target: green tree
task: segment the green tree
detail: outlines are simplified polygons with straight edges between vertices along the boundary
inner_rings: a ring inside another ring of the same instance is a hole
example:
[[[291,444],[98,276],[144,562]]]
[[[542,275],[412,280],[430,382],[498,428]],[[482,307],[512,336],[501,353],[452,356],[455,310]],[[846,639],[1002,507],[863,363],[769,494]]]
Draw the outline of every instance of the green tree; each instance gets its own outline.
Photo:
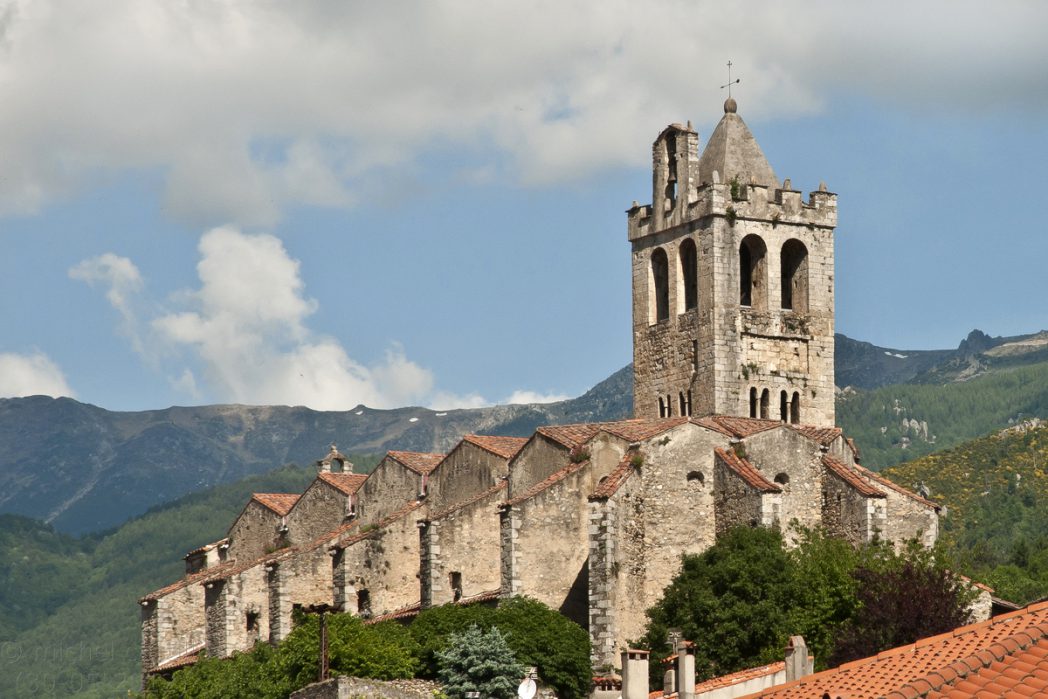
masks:
[[[516,659],[505,638],[497,628],[482,630],[475,624],[462,632],[452,634],[448,647],[437,653],[438,663],[438,675],[445,693],[453,699],[465,697],[466,692],[478,691],[482,697],[502,698],[509,699],[515,695],[515,691],[524,675],[524,668]]]

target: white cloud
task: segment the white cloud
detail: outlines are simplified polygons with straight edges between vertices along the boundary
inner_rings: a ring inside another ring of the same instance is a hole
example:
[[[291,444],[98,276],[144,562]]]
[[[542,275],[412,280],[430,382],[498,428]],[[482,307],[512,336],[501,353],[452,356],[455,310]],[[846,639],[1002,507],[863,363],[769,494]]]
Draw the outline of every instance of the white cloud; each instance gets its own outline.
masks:
[[[135,297],[143,290],[143,280],[138,269],[130,259],[109,252],[95,257],[84,260],[68,270],[69,277],[73,279],[83,281],[94,288],[98,283],[107,287],[106,298],[121,317],[121,330],[131,341],[134,349],[140,353],[144,351],[134,307]]]
[[[201,258],[197,266],[200,288],[182,295],[191,308],[160,315],[151,321],[155,341],[170,348],[187,350],[202,367],[201,377],[186,369],[172,383],[196,398],[205,393],[223,402],[304,405],[317,409],[344,410],[361,403],[380,409],[427,401],[435,383],[431,372],[408,359],[399,344],[390,348],[381,362],[368,367],[352,359],[335,339],[314,333],[305,322],[317,308],[316,301],[306,297],[298,262],[290,257],[279,239],[270,235],[248,235],[228,226],[204,233],[199,244]]]
[[[571,397],[565,394],[553,393],[547,393],[545,394],[528,390],[516,390],[504,402],[507,404],[524,404],[551,403],[566,400]]]
[[[0,180],[0,211],[29,212],[106,174],[142,169],[166,173],[166,205],[175,216],[197,223],[271,224],[291,204],[345,206],[374,193],[373,175],[394,166],[411,167],[413,159],[450,146],[478,155],[464,176],[486,172],[491,162],[504,163],[508,174],[533,183],[582,177],[610,166],[643,165],[648,155],[639,147],[669,121],[708,116],[723,98],[724,63],[730,56],[743,79],[738,91],[741,113],[749,119],[817,112],[833,90],[847,90],[910,109],[977,111],[1011,107],[1042,116],[1048,106],[1048,43],[1042,40],[1048,4],[1003,0],[988,11],[984,3],[938,0],[918,4],[817,2],[683,3],[678,0],[502,3],[429,0],[412,3],[272,2],[169,2],[165,0],[9,0],[0,14]]]
[[[0,353],[0,397],[20,397],[34,395],[42,395],[75,397],[75,394],[68,384],[62,371],[51,359],[38,351],[30,354]]]

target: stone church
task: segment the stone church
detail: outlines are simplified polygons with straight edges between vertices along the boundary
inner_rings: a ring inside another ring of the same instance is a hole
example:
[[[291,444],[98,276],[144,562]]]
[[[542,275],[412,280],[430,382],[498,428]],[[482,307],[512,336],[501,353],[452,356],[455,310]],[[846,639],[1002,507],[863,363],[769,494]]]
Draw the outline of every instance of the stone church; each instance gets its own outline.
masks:
[[[834,424],[834,235],[837,198],[822,184],[805,199],[787,180],[781,183],[729,97],[722,118],[702,150],[692,125],[669,125],[653,143],[653,202],[628,209],[628,234],[632,257],[634,375],[634,418],[618,422],[547,426],[527,438],[467,435],[446,454],[389,451],[371,475],[358,474],[336,448],[318,464],[318,476],[302,494],[255,493],[221,540],[187,553],[185,577],[141,598],[143,674],[168,673],[203,654],[220,657],[249,649],[258,641],[278,642],[290,634],[293,608],[325,603],[371,619],[408,618],[431,605],[489,603],[514,595],[529,595],[566,614],[591,633],[593,666],[614,665],[628,640],[642,636],[646,612],[679,568],[681,554],[705,551],[720,532],[737,525],[821,527],[856,544],[878,537],[897,542],[915,537],[930,546],[937,537],[938,506],[861,466],[857,447]]]

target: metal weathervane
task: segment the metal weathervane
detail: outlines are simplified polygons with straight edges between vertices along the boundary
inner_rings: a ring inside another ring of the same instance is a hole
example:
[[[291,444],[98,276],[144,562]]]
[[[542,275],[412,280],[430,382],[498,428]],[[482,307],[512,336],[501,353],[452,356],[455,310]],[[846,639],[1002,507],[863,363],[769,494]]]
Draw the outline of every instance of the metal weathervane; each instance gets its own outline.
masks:
[[[724,85],[721,86],[721,89],[728,88],[728,97],[731,98],[731,89],[732,85],[741,83],[741,78],[737,78],[733,81],[731,78],[731,74],[732,62],[729,60],[727,64],[728,76],[728,82]]]

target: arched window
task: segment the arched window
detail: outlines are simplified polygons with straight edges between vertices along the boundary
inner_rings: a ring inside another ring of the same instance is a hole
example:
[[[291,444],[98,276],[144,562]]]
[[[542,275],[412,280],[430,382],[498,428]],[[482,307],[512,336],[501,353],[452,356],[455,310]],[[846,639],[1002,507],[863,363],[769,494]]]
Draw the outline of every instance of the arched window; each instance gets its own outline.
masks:
[[[651,279],[653,294],[653,315],[650,319],[651,324],[669,318],[669,272],[666,252],[660,248],[656,248],[651,254]]]
[[[798,424],[800,421],[800,397],[799,392],[794,392],[791,400],[790,421],[793,424]]]
[[[805,245],[797,239],[790,239],[783,245],[780,256],[781,266],[781,307],[803,313],[808,312],[808,254]]]
[[[749,403],[749,416],[756,419],[757,415],[758,398],[757,390],[754,386],[750,388]]]
[[[679,312],[685,312],[697,307],[698,293],[697,264],[697,249],[693,240],[689,238],[683,241],[678,250],[680,274],[680,289],[678,295],[678,304],[683,303],[683,307],[679,308]]]
[[[701,471],[694,470],[696,471],[690,471],[687,475],[687,482],[691,485],[701,488],[704,483],[704,476]]]
[[[764,389],[761,394],[760,405],[760,419],[768,419],[769,413],[770,393],[768,389]]]
[[[780,420],[784,422],[788,422],[788,405],[789,401],[787,391],[781,391],[780,396]]]
[[[789,485],[789,476],[784,472],[779,472],[774,478],[774,482],[778,484],[784,488]]]
[[[658,399],[659,405],[659,417],[663,418],[667,417],[667,408],[665,399],[661,395]]]
[[[746,236],[740,244],[739,255],[740,305],[763,309],[766,308],[766,272],[765,268],[766,246],[763,240],[759,236],[752,234]]]

